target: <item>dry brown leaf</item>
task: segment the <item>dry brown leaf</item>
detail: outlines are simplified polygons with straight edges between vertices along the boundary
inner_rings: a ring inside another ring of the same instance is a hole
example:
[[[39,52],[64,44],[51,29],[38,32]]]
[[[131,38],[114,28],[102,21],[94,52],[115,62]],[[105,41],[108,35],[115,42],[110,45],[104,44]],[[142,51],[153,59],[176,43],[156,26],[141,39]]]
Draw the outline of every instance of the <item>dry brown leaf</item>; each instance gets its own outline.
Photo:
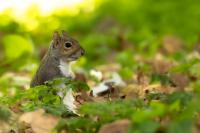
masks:
[[[163,45],[162,46],[164,47],[162,47],[165,53],[169,54],[173,54],[174,53],[178,50],[182,48],[183,44],[182,40],[174,36],[165,36],[163,39]]]
[[[194,50],[198,52],[200,55],[200,43],[199,43],[195,46]]]
[[[32,129],[30,124],[23,122],[22,121],[19,125],[18,133],[34,133],[33,129]]]
[[[49,114],[45,114],[45,111],[41,109],[37,110],[33,112],[24,113],[19,119],[19,121],[24,122],[28,124],[30,124],[31,127],[35,133],[48,133],[55,127],[59,120],[60,119],[56,117]]]
[[[128,86],[127,84],[127,88],[126,86],[122,91],[122,92],[125,96],[126,99],[131,99],[138,98],[139,94],[139,89],[138,85],[130,84]]]
[[[106,102],[108,100],[106,98],[102,97],[92,97],[93,102],[98,102],[96,103],[101,102]]]
[[[11,129],[10,125],[7,123],[0,120],[0,133],[2,133],[9,132]]]
[[[22,110],[20,109],[21,105],[21,103],[20,102],[16,103],[16,104],[11,106],[10,109],[15,113],[22,113]]]
[[[173,62],[169,61],[159,60],[155,60],[153,63],[153,71],[158,74],[164,74],[168,72],[169,72],[169,71],[172,67],[173,66]]]
[[[173,83],[176,87],[178,90],[182,90],[186,87],[187,87],[189,83],[189,79],[185,74],[179,73],[175,73],[177,74],[172,74],[171,77],[171,79]]]
[[[84,103],[86,102],[90,102],[93,101],[92,96],[89,95],[91,94],[86,93],[88,92],[82,91],[75,94],[76,103],[77,101],[79,103],[78,107],[79,106]]]
[[[140,86],[139,87],[139,97],[142,98],[143,98],[150,93],[165,93],[169,94],[177,90],[175,87],[167,86],[163,86],[159,84],[150,84],[152,85]]]
[[[160,87],[160,84],[153,84],[151,85],[147,85],[143,86],[143,85],[138,86],[139,90],[139,92],[138,93],[140,98],[144,98],[147,94],[152,93],[160,92],[158,91]]]
[[[145,75],[142,71],[139,71],[136,76],[136,80],[139,85],[148,85],[150,81],[149,77]]]
[[[82,81],[82,82],[86,82],[86,76],[82,73],[75,73],[75,80]]]
[[[107,124],[103,125],[100,129],[98,133],[125,133],[128,129],[128,128],[130,125],[130,120],[126,119],[122,119],[124,120],[118,120],[114,122]]]

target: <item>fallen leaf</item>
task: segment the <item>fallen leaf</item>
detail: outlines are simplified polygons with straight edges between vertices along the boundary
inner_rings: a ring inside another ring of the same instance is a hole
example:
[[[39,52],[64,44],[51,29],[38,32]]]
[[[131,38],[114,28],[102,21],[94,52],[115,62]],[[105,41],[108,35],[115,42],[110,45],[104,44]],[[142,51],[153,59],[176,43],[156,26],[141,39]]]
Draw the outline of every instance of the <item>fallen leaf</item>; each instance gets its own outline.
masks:
[[[141,71],[139,71],[136,76],[136,80],[139,85],[145,85],[149,84],[150,80],[148,76],[147,76]]]
[[[128,128],[130,125],[130,120],[126,119],[122,119],[124,120],[118,120],[114,122],[107,124],[103,125],[100,129],[98,133],[125,133],[128,129]]]
[[[199,43],[195,46],[194,50],[198,52],[200,55],[200,43]]]
[[[24,114],[20,116],[19,120],[20,122],[24,122],[28,124],[30,124],[31,127],[35,133],[48,133],[55,127],[59,120],[60,119],[56,117],[49,114],[45,114],[45,111],[42,109],[38,109],[40,110],[37,110],[33,112],[24,113]]]
[[[171,77],[172,82],[175,86],[177,89],[182,90],[187,86],[188,86],[189,82],[189,78],[184,74],[180,73],[174,73],[176,74],[172,74]]]
[[[22,113],[22,110],[20,109],[21,105],[21,103],[19,102],[14,105],[10,106],[10,109],[15,113]]]
[[[88,92],[82,91],[80,92],[79,92],[75,94],[75,98],[76,102],[78,102],[80,105],[86,102],[94,101],[92,99],[92,96],[89,95],[91,94],[86,93]]]
[[[169,71],[172,67],[173,66],[173,62],[169,61],[160,60],[159,58],[159,60],[155,60],[153,63],[153,71],[157,74],[166,74],[168,71],[169,73]]]
[[[182,40],[174,36],[166,36],[163,38],[163,42],[162,45],[163,43],[162,47],[165,53],[169,54],[173,54],[174,53],[178,50],[182,48],[183,44]]]
[[[23,122],[22,121],[19,125],[18,133],[34,133],[33,129],[32,129],[30,124]]]
[[[138,98],[139,94],[139,89],[138,85],[130,84],[128,86],[127,84],[127,88],[126,86],[122,91],[122,92],[125,96],[125,99],[131,99]]]
[[[142,86],[138,86],[139,90],[139,97],[141,98],[145,98],[148,94],[153,93],[162,93],[169,94],[176,91],[177,89],[175,87],[167,86],[163,86],[159,84],[149,84],[151,85]]]
[[[9,124],[5,122],[0,120],[0,133],[3,133],[8,132],[12,129],[11,128]]]
[[[82,82],[86,82],[86,78],[84,74],[82,73],[75,73],[75,80],[82,81]]]

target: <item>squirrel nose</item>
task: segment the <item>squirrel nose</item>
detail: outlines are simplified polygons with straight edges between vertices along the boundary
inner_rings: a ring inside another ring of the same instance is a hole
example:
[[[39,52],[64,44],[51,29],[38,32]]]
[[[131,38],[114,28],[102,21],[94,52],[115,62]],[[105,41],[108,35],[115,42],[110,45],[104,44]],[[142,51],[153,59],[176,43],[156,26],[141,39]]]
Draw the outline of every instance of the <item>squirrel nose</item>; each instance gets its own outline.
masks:
[[[85,54],[85,50],[83,48],[81,51],[81,55],[83,56]]]

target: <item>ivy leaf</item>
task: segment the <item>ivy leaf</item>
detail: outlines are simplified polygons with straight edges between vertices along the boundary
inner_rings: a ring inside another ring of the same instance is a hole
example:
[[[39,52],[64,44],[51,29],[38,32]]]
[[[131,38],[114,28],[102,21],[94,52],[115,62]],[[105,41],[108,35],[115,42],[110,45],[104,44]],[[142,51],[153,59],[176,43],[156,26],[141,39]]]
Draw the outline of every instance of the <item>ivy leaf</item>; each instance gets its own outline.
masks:
[[[0,107],[0,120],[7,121],[8,121],[11,116],[11,114],[10,110],[4,107]]]

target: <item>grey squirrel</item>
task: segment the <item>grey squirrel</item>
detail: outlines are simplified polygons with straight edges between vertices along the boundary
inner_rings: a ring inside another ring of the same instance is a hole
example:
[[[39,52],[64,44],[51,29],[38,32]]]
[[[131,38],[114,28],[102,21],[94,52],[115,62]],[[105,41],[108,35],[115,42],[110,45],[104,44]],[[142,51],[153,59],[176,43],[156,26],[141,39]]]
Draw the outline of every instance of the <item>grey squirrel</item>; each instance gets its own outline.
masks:
[[[61,36],[58,32],[54,32],[52,41],[48,50],[43,58],[37,71],[31,82],[30,86],[33,87],[35,86],[44,84],[44,82],[51,80],[55,78],[64,77],[70,78],[72,76],[70,72],[69,63],[70,62],[76,60],[80,57],[85,53],[83,48],[80,45],[78,41],[72,38],[64,31],[62,31],[62,35]]]

